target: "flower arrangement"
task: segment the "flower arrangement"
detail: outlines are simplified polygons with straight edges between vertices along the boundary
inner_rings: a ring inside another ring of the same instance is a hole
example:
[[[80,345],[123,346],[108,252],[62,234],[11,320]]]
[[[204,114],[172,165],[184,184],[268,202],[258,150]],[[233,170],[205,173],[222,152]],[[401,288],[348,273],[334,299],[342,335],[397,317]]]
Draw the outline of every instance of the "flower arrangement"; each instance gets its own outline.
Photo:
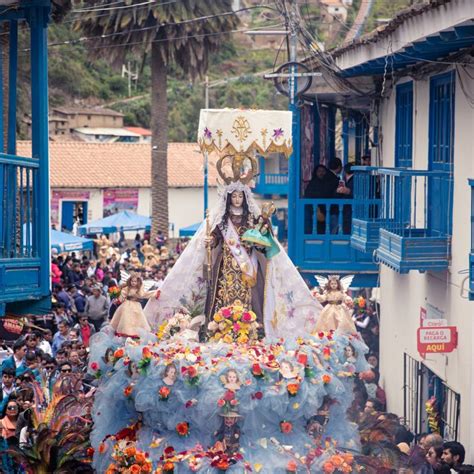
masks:
[[[192,319],[191,315],[182,307],[178,312],[174,314],[174,316],[169,319],[164,329],[163,336],[164,339],[168,339],[179,333],[182,330],[189,326]]]
[[[246,311],[245,308],[239,305],[235,305],[222,308],[213,316],[213,320],[208,325],[208,330],[211,341],[222,341],[228,343],[236,342],[243,344],[259,339],[257,331],[259,326],[256,315],[253,311]]]
[[[354,458],[352,454],[348,453],[335,453],[330,458],[325,461],[322,467],[325,474],[336,474],[349,473],[353,472],[353,466]]]
[[[187,437],[189,434],[189,423],[187,422],[181,422],[177,424],[175,429],[176,429],[177,434],[181,437]]]
[[[116,299],[120,297],[121,291],[120,287],[113,285],[108,288],[108,293],[111,300],[112,300]]]
[[[171,392],[169,388],[165,386],[164,386],[159,389],[158,393],[161,401],[168,401],[169,397],[169,396]]]
[[[114,446],[112,456],[113,462],[108,467],[107,474],[111,474],[120,473],[129,474],[152,473],[152,463],[147,454],[144,452],[136,448],[135,442],[125,441],[127,440],[120,440]]]
[[[186,367],[182,367],[181,369],[181,373],[185,381],[188,385],[195,386],[199,383],[199,379],[200,379],[198,371],[195,366],[190,366]]]
[[[140,374],[145,375],[150,364],[153,356],[153,354],[147,346],[144,346],[142,350],[142,357],[140,361],[138,362],[137,367],[140,373]]]
[[[221,398],[217,401],[217,405],[222,409],[223,413],[227,413],[231,411],[235,410],[235,408],[239,403],[235,396],[235,392],[231,390],[227,390],[224,394],[222,398]]]
[[[435,396],[433,396],[425,403],[425,409],[428,416],[428,424],[431,432],[440,434],[440,426],[439,422],[440,416],[437,409],[437,400]]]
[[[288,434],[292,432],[293,428],[293,426],[291,422],[284,420],[280,422],[280,431],[285,434]]]
[[[365,298],[363,296],[359,296],[359,297],[353,299],[354,312],[357,314],[364,314],[366,310],[366,306],[367,306]]]

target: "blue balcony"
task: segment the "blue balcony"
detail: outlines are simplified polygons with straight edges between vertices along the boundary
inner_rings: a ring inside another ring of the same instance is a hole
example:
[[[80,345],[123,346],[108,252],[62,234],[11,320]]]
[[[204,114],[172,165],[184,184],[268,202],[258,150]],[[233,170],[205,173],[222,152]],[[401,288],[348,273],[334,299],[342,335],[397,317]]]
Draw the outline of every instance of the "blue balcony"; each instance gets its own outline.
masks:
[[[406,273],[412,270],[416,270],[420,272],[431,271],[442,271],[448,269],[451,251],[451,226],[452,204],[448,200],[451,176],[449,172],[387,169],[382,168],[377,171],[380,178],[381,195],[379,243],[376,252],[377,257],[380,262],[401,273]]]
[[[352,225],[351,245],[354,249],[371,254],[377,249],[379,242],[379,233],[381,221],[380,216],[380,181],[377,167],[360,166],[358,167],[353,167],[354,175],[354,203]]]
[[[297,252],[295,262],[301,272],[327,274],[331,273],[346,274],[356,274],[353,286],[367,287],[376,286],[378,275],[378,266],[373,260],[372,256],[356,249],[351,246],[351,228],[352,210],[359,204],[353,199],[299,199],[297,203]]]
[[[468,182],[471,189],[471,246],[469,258],[469,300],[474,301],[474,179],[469,179]]]
[[[275,174],[271,173],[269,174],[261,174],[257,176],[254,191],[256,193],[264,195],[275,195],[286,196],[288,193],[288,174]]]
[[[33,0],[26,2],[20,2],[19,8],[0,7],[0,23],[7,23],[8,41],[9,48],[2,51],[2,56],[7,56],[8,70],[8,95],[3,96],[4,88],[0,92],[0,317],[7,311],[18,314],[26,312],[31,313],[43,311],[50,305],[49,216],[49,168],[48,145],[48,99],[47,76],[47,25],[50,13],[50,1]],[[24,86],[31,87],[32,146],[31,158],[16,155],[17,92],[18,38],[18,27],[20,22],[24,30],[29,29],[30,45],[30,55],[31,69],[31,83]],[[4,140],[3,105],[8,104],[8,127],[6,144]],[[0,82],[4,84],[3,71],[0,67]]]

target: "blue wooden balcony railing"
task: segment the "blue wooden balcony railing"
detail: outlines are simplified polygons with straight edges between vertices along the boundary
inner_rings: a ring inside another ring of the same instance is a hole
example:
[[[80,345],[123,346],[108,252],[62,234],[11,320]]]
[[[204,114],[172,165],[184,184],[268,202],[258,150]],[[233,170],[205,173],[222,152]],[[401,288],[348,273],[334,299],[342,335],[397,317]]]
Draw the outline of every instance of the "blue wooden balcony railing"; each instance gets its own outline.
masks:
[[[297,251],[295,263],[302,272],[356,274],[355,286],[375,286],[377,280],[378,266],[374,263],[372,256],[355,249],[351,247],[351,223],[353,209],[359,204],[353,199],[299,199],[297,203],[296,213],[297,217]]]
[[[471,188],[471,245],[469,259],[469,299],[474,302],[474,179],[469,179],[468,182]]]
[[[447,172],[380,168],[377,172],[382,200],[378,218],[380,225],[379,237],[380,239],[376,253],[379,260],[400,273],[405,273],[411,270],[417,270],[423,272],[428,270],[437,271],[445,270],[448,266],[450,257],[452,203],[449,198],[451,175]]]
[[[278,173],[263,173],[265,172],[259,174],[256,178],[254,191],[259,194],[270,195],[288,195],[288,174]]]
[[[4,67],[8,67],[8,94],[4,96],[4,88],[0,88],[0,317],[7,311],[15,313],[33,313],[47,310],[50,303],[49,194],[48,118],[47,31],[51,5],[49,0],[30,0],[19,3],[18,8],[13,9],[7,6],[0,7],[0,23],[8,25],[8,49],[4,49],[4,43],[0,44],[0,53],[9,60],[0,62],[0,82],[4,83]],[[30,43],[30,84],[25,83],[25,87],[31,87],[32,146],[31,158],[16,156],[18,44],[18,30],[19,22],[25,30],[29,29]],[[8,129],[6,144],[3,139],[3,107],[8,104]]]
[[[352,247],[363,252],[373,254],[377,247],[379,242],[380,216],[381,195],[379,169],[378,167],[364,166],[353,167],[354,175],[354,201],[351,243]]]

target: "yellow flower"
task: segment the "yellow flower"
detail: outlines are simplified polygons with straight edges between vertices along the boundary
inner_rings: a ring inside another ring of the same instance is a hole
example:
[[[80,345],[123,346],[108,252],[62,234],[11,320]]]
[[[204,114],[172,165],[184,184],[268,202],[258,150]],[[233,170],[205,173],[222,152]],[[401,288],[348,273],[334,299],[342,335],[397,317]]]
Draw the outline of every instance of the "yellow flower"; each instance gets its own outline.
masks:
[[[226,334],[223,338],[223,340],[224,342],[229,344],[233,342],[233,339],[231,335],[230,334]]]
[[[214,321],[219,323],[219,321],[220,323],[223,319],[222,315],[218,314],[215,314],[214,317]]]
[[[242,313],[244,311],[244,307],[240,305],[234,305],[233,310],[236,313]]]

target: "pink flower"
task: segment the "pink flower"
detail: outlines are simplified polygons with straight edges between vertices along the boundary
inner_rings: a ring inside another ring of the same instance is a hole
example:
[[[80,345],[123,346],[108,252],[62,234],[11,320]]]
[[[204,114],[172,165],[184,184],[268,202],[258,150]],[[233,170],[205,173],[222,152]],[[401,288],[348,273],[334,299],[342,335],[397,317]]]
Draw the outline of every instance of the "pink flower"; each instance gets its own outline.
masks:
[[[222,316],[225,316],[223,317],[228,318],[232,316],[232,311],[228,308],[224,308],[221,310]]]
[[[251,322],[252,318],[250,314],[251,313],[246,312],[244,313],[243,313],[242,317],[242,321],[248,323],[246,322]]]
[[[260,391],[259,391],[255,393],[254,396],[255,399],[260,400],[263,398],[263,393]]]
[[[230,401],[230,403],[233,407],[234,406],[238,404],[238,401],[235,399],[234,399]]]
[[[240,329],[240,325],[237,323],[236,322],[233,326],[233,330],[236,332],[238,332]]]
[[[225,404],[225,403],[224,399],[219,399],[217,403],[217,404],[219,407],[223,407]]]

